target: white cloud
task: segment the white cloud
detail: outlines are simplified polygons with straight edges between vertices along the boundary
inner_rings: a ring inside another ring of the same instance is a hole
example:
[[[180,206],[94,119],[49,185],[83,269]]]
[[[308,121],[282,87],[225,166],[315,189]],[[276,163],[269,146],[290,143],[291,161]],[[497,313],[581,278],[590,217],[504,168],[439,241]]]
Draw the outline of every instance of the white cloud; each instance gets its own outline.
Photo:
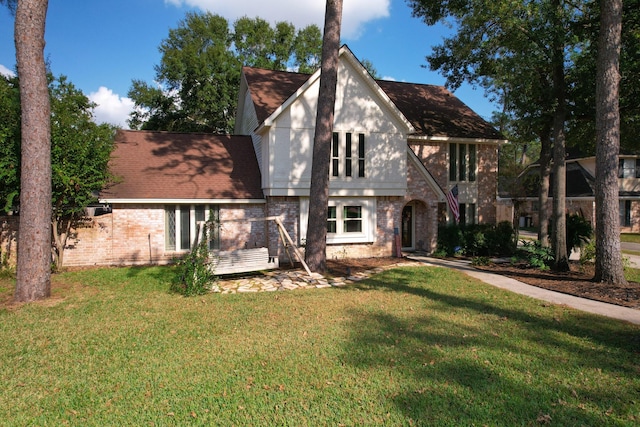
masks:
[[[97,92],[93,92],[88,95],[88,98],[97,105],[94,109],[94,121],[97,123],[109,123],[122,128],[129,128],[126,122],[129,117],[130,112],[134,109],[134,102],[129,98],[125,97],[121,97],[117,94],[113,93],[111,89],[101,86]]]
[[[322,29],[324,24],[325,0],[236,0],[232,1],[224,0],[165,0],[166,4],[192,7],[223,16],[231,22],[243,16],[259,17],[271,22],[284,21],[289,21],[299,28],[312,24],[316,24]],[[343,14],[341,34],[343,40],[356,39],[360,36],[363,30],[363,25],[372,20],[388,17],[390,13],[390,0],[345,0],[343,6]]]
[[[0,64],[0,74],[5,76],[8,77],[15,77],[15,72],[11,70],[4,66],[5,65]]]

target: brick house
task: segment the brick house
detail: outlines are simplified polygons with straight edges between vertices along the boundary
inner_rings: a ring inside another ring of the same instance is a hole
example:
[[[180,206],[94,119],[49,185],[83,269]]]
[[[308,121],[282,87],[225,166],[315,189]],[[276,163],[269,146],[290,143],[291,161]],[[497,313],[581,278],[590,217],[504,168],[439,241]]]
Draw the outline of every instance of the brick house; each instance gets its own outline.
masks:
[[[566,162],[566,213],[580,215],[596,226],[595,205],[595,193],[596,161],[595,156],[585,154],[574,148],[570,148],[567,153]],[[619,208],[620,231],[630,233],[640,233],[640,155],[622,150],[618,158]],[[520,215],[518,219],[521,226],[538,227],[540,210],[538,193],[539,189],[539,163],[534,163],[522,172],[520,179],[525,183],[523,195],[513,198],[501,190],[498,202],[500,209],[499,220],[506,220],[511,221],[515,213],[514,202],[518,202]],[[553,173],[551,173],[548,203],[544,208],[551,212],[553,200]]]
[[[304,246],[308,214],[312,150],[320,71],[311,75],[243,67],[234,136],[135,131],[119,131],[111,167],[122,181],[102,194],[100,201],[111,208],[107,214],[93,217],[88,227],[78,231],[77,237],[65,253],[66,265],[163,263],[185,252],[194,238],[195,223],[212,212],[221,222],[211,248],[225,250],[264,246],[273,254],[284,255],[276,224],[255,219],[278,215],[294,242]],[[442,86],[374,80],[347,47],[341,47],[331,157],[327,257],[391,256],[395,252],[394,235],[398,232],[403,250],[434,251],[438,225],[450,218],[445,192],[458,185],[461,222],[495,223],[496,217],[498,145],[504,141],[500,133]]]

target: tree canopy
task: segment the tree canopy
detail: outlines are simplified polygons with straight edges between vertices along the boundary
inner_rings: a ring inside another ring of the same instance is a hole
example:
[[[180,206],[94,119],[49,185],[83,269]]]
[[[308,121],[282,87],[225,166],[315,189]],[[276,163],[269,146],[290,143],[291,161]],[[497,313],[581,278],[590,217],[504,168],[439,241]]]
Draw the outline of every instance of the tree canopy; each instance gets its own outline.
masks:
[[[108,162],[113,149],[115,130],[111,125],[94,123],[92,116],[93,103],[64,76],[56,78],[49,74],[49,90],[51,110],[51,138],[52,196],[51,203],[52,211],[51,222],[54,232],[54,240],[52,248],[54,259],[59,265],[62,261],[63,250],[73,225],[84,216],[84,209],[90,204],[97,201],[96,194],[114,180],[108,170]],[[21,172],[20,163],[20,94],[18,88],[18,78],[0,77],[0,117],[3,121],[0,125],[0,179],[3,184],[0,188],[0,204],[4,211],[21,211],[19,201]]]
[[[243,17],[235,21],[231,30],[228,21],[221,16],[209,13],[188,13],[175,29],[170,29],[168,37],[160,43],[161,62],[155,68],[156,77],[153,84],[134,79],[128,95],[135,103],[136,107],[130,118],[129,125],[135,129],[199,132],[228,133],[233,131],[241,69],[245,65],[277,70],[296,69],[302,72],[311,72],[319,68],[322,42],[320,30],[315,24],[298,30],[290,23],[278,22],[273,26],[263,19]]]

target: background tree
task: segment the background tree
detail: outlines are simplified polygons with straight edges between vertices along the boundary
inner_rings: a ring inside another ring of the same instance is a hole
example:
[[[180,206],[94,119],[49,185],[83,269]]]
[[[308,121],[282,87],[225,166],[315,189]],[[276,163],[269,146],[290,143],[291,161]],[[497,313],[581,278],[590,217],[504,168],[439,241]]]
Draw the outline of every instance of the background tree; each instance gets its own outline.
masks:
[[[0,75],[0,202],[0,211],[8,211],[18,204],[20,177],[19,171],[20,167],[20,98],[19,83],[17,78]]]
[[[209,13],[188,13],[175,29],[170,29],[168,38],[160,44],[161,62],[155,68],[156,77],[154,85],[135,79],[127,95],[135,102],[136,108],[130,117],[129,126],[138,129],[195,132],[229,133],[233,131],[241,69],[245,65],[280,70],[297,67],[302,72],[316,71],[321,47],[320,30],[315,26],[309,26],[297,32],[292,24],[280,21],[273,26],[261,18],[241,18],[235,21],[232,32],[229,28],[229,22],[223,17]]]
[[[554,231],[552,235],[555,252],[555,270],[568,269],[568,255],[566,251],[566,228],[564,206],[565,189],[564,148],[565,124],[568,113],[566,94],[568,83],[566,79],[567,69],[571,67],[574,56],[584,48],[584,42],[574,37],[574,25],[584,13],[584,4],[558,0],[541,0],[526,2],[475,0],[461,1],[409,0],[415,15],[423,18],[429,26],[444,20],[457,28],[456,33],[434,48],[434,53],[427,58],[432,69],[443,72],[450,87],[456,88],[465,81],[483,86],[488,93],[504,97],[506,110],[511,112],[538,136],[542,146],[541,188],[548,182],[548,160],[554,152]],[[544,236],[547,227],[541,226],[540,234]],[[541,213],[545,206],[541,197]]]
[[[52,143],[52,215],[51,219],[53,239],[52,249],[54,263],[58,268],[63,265],[65,248],[74,228],[85,219],[85,208],[92,203],[97,202],[97,193],[109,186],[114,180],[108,169],[108,163],[114,147],[115,128],[106,124],[97,125],[93,120],[92,111],[95,106],[85,95],[63,76],[50,83],[52,119],[51,127]]]
[[[596,245],[595,280],[611,284],[626,284],[620,246],[618,206],[619,185],[617,169],[620,141],[619,85],[620,79],[619,69],[622,23],[622,0],[601,0],[601,14],[597,61],[596,106],[596,182],[595,186],[596,206]]]
[[[108,163],[112,151],[115,132],[114,128],[106,124],[98,125],[92,120],[92,110],[95,105],[79,90],[63,76],[56,79],[49,75],[49,87],[51,111],[51,129],[52,197],[49,204],[52,208],[48,226],[51,231],[48,235],[49,267],[52,258],[57,268],[63,264],[64,249],[73,230],[84,218],[85,207],[97,200],[95,194],[109,185],[114,180],[108,170]],[[4,207],[4,211],[19,210],[18,197],[21,193],[20,152],[20,110],[14,106],[19,101],[18,78],[1,78],[0,83],[0,116],[4,123],[0,128],[9,130],[0,134],[0,141],[1,165],[0,176],[3,184],[0,188],[0,205]]]
[[[309,211],[305,260],[311,271],[322,273],[326,271],[326,251],[327,217],[329,193],[329,177],[330,147],[332,138],[338,67],[342,13],[342,0],[326,0],[326,6],[318,102],[312,159],[312,166]]]
[[[16,6],[14,36],[15,40],[17,69],[20,80],[21,118],[21,181],[19,238],[17,254],[17,276],[14,300],[24,302],[50,297],[51,243],[51,194],[50,111],[44,51],[45,39],[45,24],[48,5],[48,0],[19,0]]]

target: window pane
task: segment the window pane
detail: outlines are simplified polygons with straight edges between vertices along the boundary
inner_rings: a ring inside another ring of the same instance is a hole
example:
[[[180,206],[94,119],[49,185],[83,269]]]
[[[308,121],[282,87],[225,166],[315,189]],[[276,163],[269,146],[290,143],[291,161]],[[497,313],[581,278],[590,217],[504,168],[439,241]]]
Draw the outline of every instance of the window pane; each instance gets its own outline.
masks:
[[[334,206],[329,206],[328,208],[327,219],[327,232],[330,233],[336,233],[337,231],[337,208]]]
[[[465,181],[466,179],[467,166],[466,155],[466,148],[467,146],[463,144],[458,145],[459,157],[459,180],[461,181]]]
[[[475,181],[476,179],[476,145],[474,144],[470,144],[469,147],[469,181]]]
[[[362,232],[362,206],[345,206],[343,211],[344,225],[344,232],[348,233],[353,232]]]
[[[185,250],[190,248],[190,210],[189,206],[182,206],[180,212],[180,249],[185,249]]]
[[[176,226],[175,205],[169,205],[165,207],[165,249],[171,251],[176,249]]]
[[[352,133],[346,133],[345,150],[345,176],[352,176]]]
[[[333,132],[332,149],[332,176],[337,177],[339,176],[339,140],[338,133]]]
[[[196,223],[200,221],[205,221],[205,206],[203,205],[196,205],[195,208],[195,219]]]
[[[457,149],[456,151],[457,145],[450,142],[449,147],[449,181],[456,181],[457,177]]]
[[[209,227],[209,245],[208,243],[209,250],[213,250],[220,249],[220,231],[219,210],[219,206],[215,205],[209,209],[208,217]]]
[[[358,177],[365,177],[365,134],[359,134],[358,153]]]

